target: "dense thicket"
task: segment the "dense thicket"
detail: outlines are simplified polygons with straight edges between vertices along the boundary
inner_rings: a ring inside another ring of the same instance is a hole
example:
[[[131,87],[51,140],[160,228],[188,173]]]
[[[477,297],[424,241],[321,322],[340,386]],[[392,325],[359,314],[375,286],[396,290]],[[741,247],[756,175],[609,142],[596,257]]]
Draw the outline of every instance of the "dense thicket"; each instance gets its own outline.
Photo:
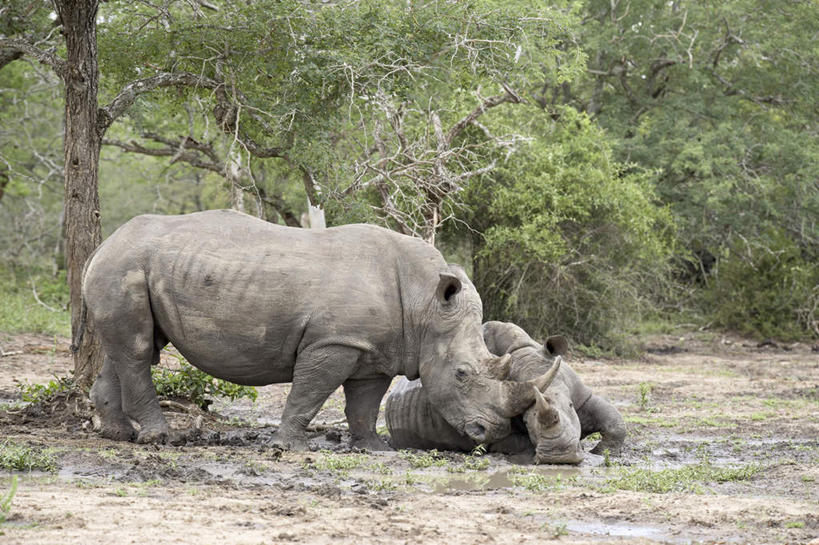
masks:
[[[377,222],[435,243],[469,268],[484,298],[487,318],[517,321],[537,336],[559,330],[586,344],[622,347],[628,325],[649,314],[697,310],[704,322],[761,336],[804,338],[819,334],[819,177],[817,20],[809,2],[774,3],[747,0],[720,3],[588,1],[548,7],[529,1],[409,4],[384,0],[335,4],[257,0],[250,2],[105,3],[99,8],[100,104],[113,104],[133,82],[166,82],[138,96],[107,133],[100,164],[101,215],[105,234],[138,212],[176,213],[230,205],[269,220],[298,226],[308,203],[323,205],[329,225],[354,221]],[[61,95],[59,81],[28,54],[12,55],[8,40],[20,40],[42,51],[63,51],[46,2],[14,0],[7,5],[0,40],[0,252],[16,265],[30,267],[61,262]]]

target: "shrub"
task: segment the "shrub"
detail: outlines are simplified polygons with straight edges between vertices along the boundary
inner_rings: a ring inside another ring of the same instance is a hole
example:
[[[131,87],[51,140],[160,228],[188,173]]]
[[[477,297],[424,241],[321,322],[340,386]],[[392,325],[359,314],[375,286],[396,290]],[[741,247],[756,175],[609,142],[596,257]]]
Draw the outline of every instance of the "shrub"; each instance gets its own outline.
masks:
[[[178,359],[179,369],[170,369],[158,366],[152,366],[152,377],[158,395],[167,397],[188,399],[200,407],[206,410],[212,401],[205,396],[221,396],[233,400],[241,398],[248,398],[255,402],[258,394],[256,388],[248,386],[243,386],[215,378],[192,366],[183,357],[173,355]]]
[[[470,189],[467,199],[473,213],[467,222],[483,235],[475,238],[473,276],[485,304],[485,318],[514,321],[535,336],[565,331],[582,343],[618,348],[622,341],[619,333],[649,302],[648,296],[661,287],[666,274],[674,228],[668,211],[655,203],[652,176],[646,171],[615,162],[605,134],[584,115],[565,107],[556,122],[540,111],[529,112],[528,130],[533,138],[492,173]]]
[[[771,231],[764,245],[759,238],[753,244],[737,237],[719,260],[712,274],[705,299],[715,324],[741,333],[763,338],[777,338],[783,340],[797,340],[811,335],[819,336],[819,269],[816,265],[816,257],[805,256],[806,252],[781,232]]]

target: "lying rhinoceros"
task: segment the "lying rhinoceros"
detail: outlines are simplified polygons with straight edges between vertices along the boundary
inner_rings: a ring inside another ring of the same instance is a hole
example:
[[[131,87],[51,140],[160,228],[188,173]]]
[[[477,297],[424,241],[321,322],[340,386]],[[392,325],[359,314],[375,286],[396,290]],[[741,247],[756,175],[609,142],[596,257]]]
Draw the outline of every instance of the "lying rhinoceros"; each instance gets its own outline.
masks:
[[[502,363],[487,350],[481,333],[481,300],[462,269],[447,264],[437,250],[422,241],[371,225],[352,225],[316,230],[281,227],[234,211],[209,211],[180,216],[141,215],[124,224],[99,247],[86,264],[83,282],[83,311],[99,335],[105,355],[103,368],[90,393],[102,422],[102,434],[110,439],[164,442],[170,432],[151,381],[150,364],[158,362],[159,352],[169,341],[196,367],[216,377],[248,386],[292,382],[275,442],[297,448],[305,447],[305,429],[330,394],[342,384],[347,398],[346,413],[354,445],[382,449],[383,445],[374,430],[379,403],[395,374],[423,379],[431,403],[454,428],[477,441],[491,440],[508,433],[509,417],[534,401],[533,389],[516,382],[495,380],[486,375],[488,366]],[[128,417],[137,421],[141,429],[137,436]]]
[[[557,376],[548,389],[536,392],[536,403],[524,415],[528,433],[535,448],[535,461],[545,460],[549,463],[559,463],[562,458],[567,463],[579,463],[582,459],[582,451],[579,446],[579,441],[592,433],[600,432],[602,438],[592,450],[592,454],[601,454],[607,450],[614,455],[620,451],[626,435],[626,429],[622,416],[610,402],[592,393],[568,364],[563,363]],[[530,377],[538,375],[551,364],[552,359],[564,355],[568,349],[568,344],[564,336],[549,337],[543,345],[536,342],[521,328],[515,324],[491,321],[483,325],[484,339],[490,351],[496,354],[510,354],[512,358],[508,375],[502,377],[524,382]]]
[[[598,431],[604,436],[592,452],[601,453],[607,449],[611,452],[618,452],[625,437],[625,427],[618,411],[607,401],[591,393],[571,368],[561,361],[568,347],[565,337],[555,336],[548,339],[545,347],[535,342],[517,325],[490,321],[484,325],[485,342],[492,352],[511,354],[512,360],[501,362],[495,370],[495,378],[506,377],[532,384],[530,377],[538,377],[541,382],[535,392],[536,402],[527,408],[523,416],[524,426],[514,426],[511,435],[489,444],[489,450],[511,454],[533,451],[535,463],[579,463],[584,459],[579,440],[589,434]],[[402,380],[391,393],[386,402],[386,421],[395,448],[449,449],[469,451],[480,443],[452,428],[429,401],[425,389],[419,381]]]

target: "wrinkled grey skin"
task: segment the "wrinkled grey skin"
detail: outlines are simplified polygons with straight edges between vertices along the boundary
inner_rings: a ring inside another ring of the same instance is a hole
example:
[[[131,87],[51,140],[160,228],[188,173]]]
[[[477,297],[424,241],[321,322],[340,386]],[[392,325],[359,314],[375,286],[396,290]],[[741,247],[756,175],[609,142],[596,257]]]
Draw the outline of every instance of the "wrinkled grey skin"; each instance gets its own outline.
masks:
[[[527,407],[522,417],[525,427],[513,422],[511,434],[488,445],[490,451],[512,454],[531,452],[534,463],[577,464],[583,460],[580,439],[599,430],[603,437],[591,452],[598,454],[607,449],[613,453],[619,452],[626,434],[622,418],[617,410],[607,401],[593,394],[567,364],[561,361],[555,378],[541,393],[542,399]],[[425,390],[419,382],[404,379],[398,383],[387,399],[385,414],[392,445],[397,448],[413,448],[470,451],[479,444],[451,427],[429,402]],[[555,362],[555,357],[565,355],[568,345],[562,336],[549,337],[545,347],[535,342],[517,325],[497,322],[487,322],[484,326],[484,335],[487,346],[495,354],[510,353],[511,361],[508,369],[497,369],[497,376],[506,376],[516,381],[530,381],[533,377],[542,376]]]
[[[83,285],[84,311],[100,337],[105,355],[104,366],[90,393],[102,422],[102,435],[113,439],[164,443],[170,430],[161,411],[150,375],[150,365],[159,361],[159,352],[169,341],[196,367],[216,377],[244,385],[292,382],[275,442],[293,448],[305,448],[305,429],[330,394],[343,384],[346,398],[346,413],[354,445],[374,449],[385,448],[374,429],[380,401],[395,374],[423,378],[431,403],[455,429],[481,442],[509,434],[508,408],[496,401],[505,383],[486,377],[486,370],[498,360],[487,350],[481,334],[481,300],[462,269],[447,264],[437,250],[422,241],[371,225],[349,225],[317,231],[274,225],[234,211],[209,211],[180,216],[140,215],[122,226],[99,247],[86,264]],[[141,425],[137,435],[128,417]]]
[[[592,393],[568,364],[562,362],[557,377],[542,394],[542,398],[528,409],[524,416],[528,433],[535,450],[535,463],[579,463],[583,457],[580,440],[592,433],[600,432],[602,438],[592,450],[592,454],[601,454],[607,450],[613,454],[619,453],[626,436],[626,428],[622,417],[617,409],[606,400]],[[561,336],[549,337],[544,346],[534,341],[523,329],[512,323],[486,322],[483,327],[485,340],[490,351],[497,354],[511,354],[512,360],[508,378],[518,381],[527,380],[551,366],[554,357],[565,354],[568,348],[566,340]]]

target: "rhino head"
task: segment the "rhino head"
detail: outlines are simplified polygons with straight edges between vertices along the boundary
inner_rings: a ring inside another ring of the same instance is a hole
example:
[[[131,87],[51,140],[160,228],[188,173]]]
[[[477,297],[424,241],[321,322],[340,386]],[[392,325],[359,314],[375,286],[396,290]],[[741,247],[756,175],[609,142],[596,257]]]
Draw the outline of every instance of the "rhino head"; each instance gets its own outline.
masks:
[[[531,442],[535,447],[534,464],[579,464],[585,456],[580,445],[581,433],[581,426],[572,401],[564,385],[557,383],[542,389],[535,389],[536,402],[524,413],[523,417]],[[559,368],[562,359],[559,355],[551,368]]]
[[[419,375],[431,403],[449,424],[478,443],[491,442],[506,436],[511,432],[511,418],[523,412],[536,401],[536,385],[544,382],[536,380],[523,382],[501,380],[505,369],[507,373],[511,359],[510,355],[496,356],[491,353],[484,342],[482,326],[482,302],[474,286],[460,267],[450,266],[449,271],[441,273],[434,299],[427,311],[424,334],[420,340],[419,359]]]
[[[523,407],[523,418],[531,441],[535,448],[534,463],[539,464],[577,464],[583,460],[584,454],[580,445],[581,425],[572,401],[568,385],[559,377],[562,358],[568,351],[568,342],[565,337],[557,335],[549,337],[542,346],[537,344],[519,327],[510,323],[490,322],[484,325],[485,339],[490,349],[496,353],[509,352],[513,355],[510,365],[497,370],[497,378],[504,378],[510,374],[518,379],[521,374],[530,376],[549,369],[532,391],[535,401]],[[552,380],[542,380],[546,376],[550,376]],[[530,396],[524,396],[522,400],[527,401]],[[532,380],[520,384],[530,384]]]

